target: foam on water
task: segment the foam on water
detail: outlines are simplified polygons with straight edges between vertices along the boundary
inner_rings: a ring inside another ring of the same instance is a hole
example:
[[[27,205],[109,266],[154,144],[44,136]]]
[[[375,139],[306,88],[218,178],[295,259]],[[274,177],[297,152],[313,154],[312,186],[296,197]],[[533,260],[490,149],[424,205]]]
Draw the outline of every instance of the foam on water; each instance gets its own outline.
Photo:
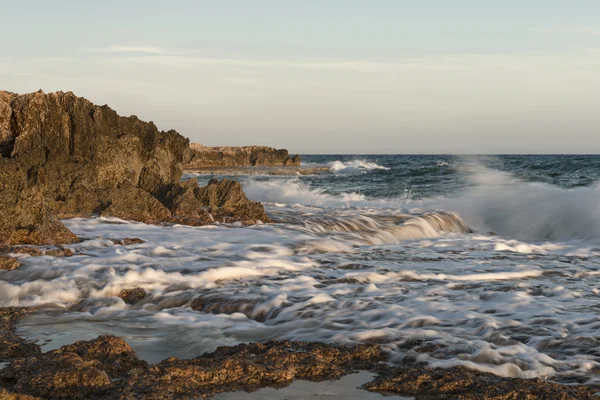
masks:
[[[358,160],[345,161],[341,161],[337,160],[329,163],[330,170],[333,172],[342,172],[340,171],[349,172],[361,171],[376,170],[389,170],[390,168],[383,166],[377,164],[377,163],[364,160]]]
[[[458,196],[435,196],[417,201],[401,197],[377,198],[352,190],[333,192],[314,177],[311,184],[296,178],[247,179],[243,182],[249,197],[263,202],[276,223],[245,227],[219,225],[207,227],[154,226],[102,218],[65,220],[65,224],[85,241],[69,246],[79,254],[69,258],[17,256],[24,263],[20,269],[0,272],[0,306],[40,306],[42,311],[23,318],[18,331],[28,338],[39,339],[46,349],[109,332],[127,338],[139,355],[153,363],[170,356],[189,358],[223,345],[274,339],[317,341],[335,344],[378,343],[388,352],[392,363],[426,362],[439,367],[462,365],[510,377],[545,377],[565,383],[599,383],[600,353],[598,344],[600,285],[600,250],[595,187],[566,189],[527,181],[489,169],[473,168],[463,172],[473,183]],[[136,287],[146,289],[147,297],[136,305],[127,305],[117,296],[121,290]],[[140,237],[147,242],[130,246],[114,245],[110,238]]]

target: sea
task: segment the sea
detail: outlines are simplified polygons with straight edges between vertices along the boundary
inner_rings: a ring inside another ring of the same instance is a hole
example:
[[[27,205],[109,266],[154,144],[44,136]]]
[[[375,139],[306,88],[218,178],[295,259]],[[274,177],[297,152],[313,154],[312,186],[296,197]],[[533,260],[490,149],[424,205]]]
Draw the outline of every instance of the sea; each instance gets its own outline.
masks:
[[[202,186],[212,177],[240,180],[249,199],[262,202],[273,223],[248,226],[225,224],[201,227],[148,225],[111,218],[68,219],[63,223],[84,240],[70,247],[78,254],[69,258],[19,256],[24,267],[0,274],[0,306],[35,306],[40,310],[20,320],[17,333],[49,350],[76,341],[110,333],[125,338],[141,358],[153,363],[169,357],[192,358],[224,345],[271,340],[315,341],[338,345],[380,343],[394,366],[421,363],[443,368],[460,365],[506,377],[541,378],[567,384],[599,384],[600,377],[600,155],[509,155],[487,156],[422,155],[303,155],[303,167],[327,167],[327,173],[306,176],[238,175],[232,176],[184,175],[184,179],[196,178]],[[146,299],[129,306],[117,297],[121,290],[140,287],[147,292]],[[141,237],[146,242],[128,246],[116,245],[109,239]],[[191,308],[201,301],[202,311]]]

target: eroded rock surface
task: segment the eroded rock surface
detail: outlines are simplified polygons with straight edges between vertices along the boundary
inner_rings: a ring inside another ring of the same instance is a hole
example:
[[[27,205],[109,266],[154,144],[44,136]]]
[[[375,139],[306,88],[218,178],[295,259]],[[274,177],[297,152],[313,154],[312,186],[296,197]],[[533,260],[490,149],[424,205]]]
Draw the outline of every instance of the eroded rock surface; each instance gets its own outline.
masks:
[[[391,392],[420,399],[497,400],[576,400],[595,399],[594,395],[599,389],[585,386],[565,386],[538,379],[527,380],[501,377],[460,367],[454,367],[446,370],[430,369],[423,365],[393,368],[384,363],[385,355],[378,345],[363,345],[347,348],[323,344],[286,341],[273,341],[222,347],[211,353],[185,360],[170,358],[152,366],[139,359],[128,344],[121,338],[105,335],[90,341],[80,341],[40,355],[39,348],[25,351],[0,372],[0,398],[18,399],[22,396],[31,396],[49,399],[180,399],[205,398],[221,392],[241,390],[251,391],[266,386],[282,387],[297,379],[314,380],[318,381],[336,379],[358,370],[370,370],[379,372],[377,379],[363,386],[366,390]],[[13,320],[26,310],[3,311]]]
[[[186,165],[186,169],[190,169],[220,166],[291,166],[299,166],[301,163],[300,155],[290,156],[287,150],[283,149],[277,149],[265,146],[254,146],[232,147],[225,146],[219,147],[210,147],[197,144],[191,144],[192,155],[189,161]]]
[[[147,293],[143,288],[139,288],[128,289],[124,289],[120,292],[118,297],[122,299],[126,303],[131,305],[136,303],[140,301],[146,297]]]
[[[202,225],[218,220],[239,221],[248,222],[266,218],[261,205],[239,196],[235,184],[231,188],[241,211],[214,209],[220,213],[214,219],[206,209],[213,206],[200,201],[198,187],[181,182],[183,165],[192,157],[188,139],[173,131],[159,131],[153,123],[141,121],[136,116],[122,117],[107,106],[98,106],[69,92],[44,93],[40,91],[20,96],[7,92],[0,92],[0,244],[50,244],[59,245],[77,242],[78,238],[64,227],[58,218],[104,215],[150,223],[171,222]]]
[[[416,366],[401,368],[383,368],[380,376],[373,381],[364,385],[365,390],[391,392],[407,396],[413,396],[417,399],[439,400],[444,399],[471,400],[558,400],[575,400],[598,399],[595,395],[598,389],[585,386],[567,386],[549,382],[541,379],[504,378],[493,374],[476,371],[460,366],[444,369],[430,369],[425,366]]]
[[[185,399],[210,396],[219,392],[256,388],[271,385],[289,384],[293,379],[309,379],[313,380],[336,379],[357,369],[372,368],[383,357],[379,347],[369,345],[344,348],[312,343],[288,342],[272,342],[218,348],[215,352],[187,360],[171,358],[150,366],[143,361],[139,360],[126,342],[114,336],[101,336],[95,340],[78,342],[50,352],[16,360],[0,372],[0,386],[13,393],[32,395],[50,399],[61,398],[96,399],[136,398],[143,399]]]
[[[7,308],[0,308],[0,361],[4,361],[21,357],[26,357],[39,354],[41,351],[39,346],[35,344],[26,342],[14,333],[14,325],[18,319],[32,311],[30,308],[19,308],[9,307]]]

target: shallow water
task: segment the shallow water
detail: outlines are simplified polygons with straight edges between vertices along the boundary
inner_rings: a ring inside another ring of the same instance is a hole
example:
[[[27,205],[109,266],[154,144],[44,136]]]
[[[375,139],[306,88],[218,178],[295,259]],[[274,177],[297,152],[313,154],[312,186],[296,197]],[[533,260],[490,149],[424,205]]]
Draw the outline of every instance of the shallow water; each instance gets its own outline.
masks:
[[[266,388],[251,393],[239,392],[224,393],[214,397],[215,400],[233,400],[241,398],[248,399],[268,400],[283,399],[289,400],[318,399],[373,400],[411,400],[412,398],[389,395],[385,396],[381,394],[367,391],[359,388],[362,384],[372,381],[375,375],[369,372],[361,371],[361,372],[343,377],[339,380],[335,381],[313,382],[297,380],[288,386],[280,389]]]
[[[585,159],[470,159],[422,155],[412,159],[325,159],[305,157],[308,163],[331,166],[331,175],[300,177],[240,177],[250,198],[265,202],[268,214],[278,223],[248,227],[219,225],[210,227],[154,226],[102,218],[65,220],[65,224],[86,241],[69,247],[81,254],[68,258],[19,256],[24,266],[15,271],[0,271],[0,306],[44,306],[44,310],[24,318],[18,325],[19,334],[39,341],[46,350],[108,332],[126,338],[140,356],[153,363],[170,356],[192,358],[219,346],[273,339],[320,341],[334,344],[379,343],[390,355],[392,363],[426,362],[443,368],[459,364],[509,377],[545,377],[565,383],[598,383],[600,311],[600,192],[593,183],[599,158]],[[124,288],[142,287],[150,294],[141,302],[131,307],[115,296]],[[114,245],[108,238],[141,237],[146,243],[128,246]],[[189,308],[200,296],[204,312]],[[381,195],[386,187],[390,195]]]

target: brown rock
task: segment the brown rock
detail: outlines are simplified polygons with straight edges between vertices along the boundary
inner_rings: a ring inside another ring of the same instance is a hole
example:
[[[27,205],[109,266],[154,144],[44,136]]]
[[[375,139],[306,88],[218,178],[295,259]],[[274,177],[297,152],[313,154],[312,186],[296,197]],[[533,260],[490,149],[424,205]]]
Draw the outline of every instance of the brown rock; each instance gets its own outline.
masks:
[[[26,342],[15,334],[14,329],[14,325],[19,318],[32,311],[31,309],[25,308],[7,307],[9,308],[0,308],[0,361],[39,354],[41,351],[39,346],[35,344]]]
[[[251,224],[257,221],[270,222],[270,220],[266,214],[261,203],[251,201],[246,197],[239,182],[225,179],[219,181],[215,179],[211,179],[207,185],[201,188],[198,192],[198,198],[202,205],[209,208],[210,212],[217,221],[226,222],[242,221],[247,224]]]
[[[393,392],[401,395],[432,399],[489,400],[532,400],[537,399],[576,400],[595,399],[594,393],[598,390],[583,386],[567,386],[549,382],[539,379],[504,378],[493,374],[476,371],[460,366],[447,369],[430,369],[423,366],[415,367],[393,368],[384,368],[384,372],[372,382],[365,384],[364,388],[371,391]]]
[[[18,393],[10,392],[9,391],[2,388],[0,388],[0,399],[5,400],[41,400],[41,398]]]
[[[50,244],[59,245],[77,242],[77,238],[60,223],[59,218],[84,217],[103,215],[149,223],[172,222],[202,225],[214,221],[198,199],[198,188],[192,183],[184,184],[180,182],[183,164],[192,156],[188,140],[174,131],[159,131],[152,122],[144,122],[135,117],[121,117],[107,106],[98,106],[69,92],[45,93],[41,91],[20,96],[7,92],[0,92],[0,244]],[[245,220],[265,213],[251,202],[243,202],[239,212],[227,211],[227,221]],[[226,216],[221,214],[217,220]]]
[[[146,297],[146,291],[142,288],[134,288],[132,289],[124,289],[119,293],[119,297],[126,303],[131,305],[136,303],[140,301]]]
[[[74,251],[68,248],[60,247],[56,249],[52,249],[44,251],[44,255],[48,256],[59,257],[70,257],[74,255]]]
[[[0,256],[0,270],[6,270],[11,271],[16,269],[20,267],[21,266],[20,262],[16,259],[12,257],[6,256]]]
[[[145,243],[145,241],[139,238],[124,238],[122,239],[112,239],[112,242],[116,245],[121,245],[126,246],[134,244],[140,244]]]
[[[286,149],[277,149],[265,146],[224,147],[209,147],[194,143],[190,145],[191,155],[189,162],[185,166],[186,169],[190,169],[221,166],[299,166],[301,162],[299,154],[291,157]]]

